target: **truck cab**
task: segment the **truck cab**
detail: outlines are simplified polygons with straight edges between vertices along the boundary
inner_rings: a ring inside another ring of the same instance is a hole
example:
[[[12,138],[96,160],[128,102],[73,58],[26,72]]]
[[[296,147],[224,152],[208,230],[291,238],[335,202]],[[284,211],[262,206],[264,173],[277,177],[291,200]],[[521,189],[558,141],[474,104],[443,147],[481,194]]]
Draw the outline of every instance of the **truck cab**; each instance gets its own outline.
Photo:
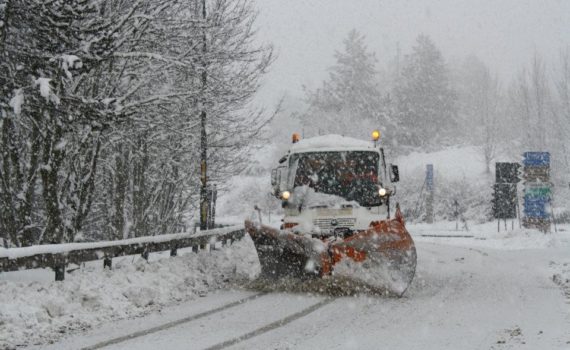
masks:
[[[287,231],[306,234],[317,237],[339,236],[344,237],[369,228],[372,222],[383,220],[390,217],[390,197],[395,194],[395,184],[399,179],[397,166],[386,164],[383,149],[377,146],[379,134],[376,130],[373,134],[373,141],[368,142],[338,135],[329,135],[300,140],[297,134],[293,136],[293,144],[285,156],[280,159],[280,165],[272,171],[273,194],[281,200],[285,212],[282,228]]]

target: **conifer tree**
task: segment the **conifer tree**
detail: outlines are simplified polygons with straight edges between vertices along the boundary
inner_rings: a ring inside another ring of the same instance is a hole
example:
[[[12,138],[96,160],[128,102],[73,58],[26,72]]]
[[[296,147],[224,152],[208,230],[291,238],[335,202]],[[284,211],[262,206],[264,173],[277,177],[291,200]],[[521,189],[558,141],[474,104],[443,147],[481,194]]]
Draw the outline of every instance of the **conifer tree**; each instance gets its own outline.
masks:
[[[353,29],[343,42],[343,50],[335,52],[336,63],[329,70],[329,78],[323,82],[322,86],[314,91],[307,91],[307,100],[309,107],[302,120],[306,128],[315,133],[334,133],[361,137],[368,134],[369,129],[379,127],[386,128],[389,121],[384,108],[381,90],[378,84],[378,73],[376,69],[376,58],[374,53],[369,52],[364,42],[365,37]]]
[[[394,94],[397,112],[399,134],[403,143],[414,146],[422,146],[430,144],[435,144],[451,137],[456,123],[456,94],[451,87],[446,66],[442,54],[429,37],[425,35],[418,35],[412,54],[406,55],[399,80],[397,81]]]

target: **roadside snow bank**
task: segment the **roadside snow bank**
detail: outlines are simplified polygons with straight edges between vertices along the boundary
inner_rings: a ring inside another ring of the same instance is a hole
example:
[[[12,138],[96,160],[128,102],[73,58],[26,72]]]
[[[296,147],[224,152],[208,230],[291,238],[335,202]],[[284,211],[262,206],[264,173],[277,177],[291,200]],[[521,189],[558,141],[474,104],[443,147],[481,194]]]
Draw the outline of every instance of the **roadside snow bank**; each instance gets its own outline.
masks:
[[[172,258],[168,257],[150,263],[138,257],[115,258],[113,262],[113,270],[101,270],[100,265],[88,264],[83,268],[67,274],[65,282],[19,282],[7,280],[0,280],[0,289],[2,293],[0,300],[0,349],[10,349],[27,345],[50,343],[70,332],[94,327],[106,321],[140,316],[165,306],[196,298],[205,295],[208,291],[224,287],[245,279],[250,279],[259,273],[259,265],[251,239],[247,236],[234,244],[230,247],[211,252],[189,253]]]
[[[549,265],[553,273],[552,278],[553,282],[560,287],[562,291],[566,297],[568,305],[570,302],[570,258],[569,258],[562,262],[551,261]]]
[[[413,224],[407,225],[408,230],[416,241],[431,242],[448,245],[474,247],[487,248],[501,250],[521,250],[570,247],[570,225],[560,225],[558,228],[559,232],[545,233],[532,229],[519,228],[517,222],[513,230],[510,222],[507,226],[507,230],[504,229],[503,223],[501,223],[500,232],[497,232],[497,223],[493,222],[482,224],[469,224],[469,230],[460,229],[456,231],[454,222],[438,222],[433,224]],[[461,229],[462,225],[460,222],[459,226]]]

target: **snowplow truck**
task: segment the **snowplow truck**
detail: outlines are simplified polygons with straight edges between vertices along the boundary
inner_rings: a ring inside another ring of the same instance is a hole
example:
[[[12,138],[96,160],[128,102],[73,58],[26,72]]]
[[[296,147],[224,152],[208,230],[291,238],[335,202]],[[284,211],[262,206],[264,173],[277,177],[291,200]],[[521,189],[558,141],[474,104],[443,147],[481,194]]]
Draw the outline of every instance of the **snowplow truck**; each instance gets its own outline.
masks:
[[[288,152],[279,161],[279,166],[272,171],[273,194],[281,201],[285,214],[280,228],[263,225],[259,222],[246,221],[245,226],[254,243],[261,265],[262,277],[277,279],[287,276],[296,277],[318,277],[350,281],[374,290],[402,296],[414,278],[416,263],[416,252],[413,240],[405,227],[404,220],[398,205],[390,205],[396,192],[395,183],[399,181],[398,166],[386,163],[383,148],[378,146],[379,132],[373,131],[373,140],[368,142],[338,135],[327,135],[301,140],[298,134],[293,134],[293,143]]]

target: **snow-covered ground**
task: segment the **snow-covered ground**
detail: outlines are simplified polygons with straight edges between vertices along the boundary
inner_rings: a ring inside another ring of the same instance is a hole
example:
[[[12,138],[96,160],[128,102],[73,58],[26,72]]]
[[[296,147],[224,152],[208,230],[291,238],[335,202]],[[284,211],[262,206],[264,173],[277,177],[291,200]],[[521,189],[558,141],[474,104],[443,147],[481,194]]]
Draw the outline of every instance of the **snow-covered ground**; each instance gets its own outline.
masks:
[[[137,255],[113,259],[113,270],[103,270],[101,261],[89,262],[83,267],[67,274],[64,282],[54,282],[54,271],[40,269],[0,274],[0,349],[9,349],[32,344],[45,344],[55,341],[68,334],[93,328],[114,320],[137,317],[159,311],[164,307],[195,299],[244,279],[249,280],[258,272],[259,266],[255,255],[251,255],[252,243],[246,239],[234,243],[231,247],[212,251],[200,251],[197,255],[189,249],[179,249],[179,256],[170,259],[169,252],[151,254],[148,262]]]
[[[522,229],[497,233],[495,224],[475,225],[468,231],[455,231],[455,225],[446,222],[433,225],[409,225],[418,249],[417,277],[403,299],[366,295],[341,298],[319,294],[274,292],[253,297],[260,292],[246,287],[258,270],[255,252],[248,238],[228,249],[161,259],[147,263],[141,260],[116,262],[114,271],[104,271],[90,266],[69,275],[64,283],[46,281],[22,281],[22,271],[2,278],[1,326],[2,349],[24,344],[37,344],[36,349],[189,349],[316,349],[375,349],[379,348],[426,349],[569,349],[570,343],[570,226],[559,227],[559,233],[548,234]],[[468,236],[464,237],[430,237],[434,236]]]
[[[440,221],[436,224],[407,224],[418,247],[418,264],[416,278],[403,299],[395,299],[366,295],[338,298],[325,295],[278,291],[254,298],[259,292],[250,282],[259,271],[257,256],[248,237],[226,249],[195,254],[181,249],[177,258],[168,258],[168,253],[152,254],[149,263],[138,257],[114,258],[112,271],[102,271],[102,261],[88,263],[80,269],[66,274],[65,282],[53,282],[54,274],[52,270],[32,270],[0,274],[0,350],[24,347],[55,349],[156,349],[221,348],[244,349],[375,349],[379,348],[424,349],[570,349],[570,224],[557,227],[559,231],[547,234],[520,228],[518,221],[501,226],[497,233],[497,222],[482,223],[482,210],[474,208],[467,218],[468,231],[451,221]],[[403,208],[414,206],[427,163],[433,163],[436,170],[436,189],[443,195],[454,189],[440,181],[455,181],[457,196],[478,195],[463,189],[466,184],[489,190],[493,175],[485,175],[479,151],[472,147],[456,147],[434,153],[413,153],[398,159],[402,181],[398,201],[403,201]],[[252,206],[259,204],[265,225],[280,226],[279,202],[269,194],[269,175],[260,168],[248,175],[234,178],[229,182],[230,193],[219,198],[219,223],[242,224],[244,217],[259,218]],[[119,338],[136,334],[132,341]],[[259,164],[271,164],[271,160],[263,159]]]

